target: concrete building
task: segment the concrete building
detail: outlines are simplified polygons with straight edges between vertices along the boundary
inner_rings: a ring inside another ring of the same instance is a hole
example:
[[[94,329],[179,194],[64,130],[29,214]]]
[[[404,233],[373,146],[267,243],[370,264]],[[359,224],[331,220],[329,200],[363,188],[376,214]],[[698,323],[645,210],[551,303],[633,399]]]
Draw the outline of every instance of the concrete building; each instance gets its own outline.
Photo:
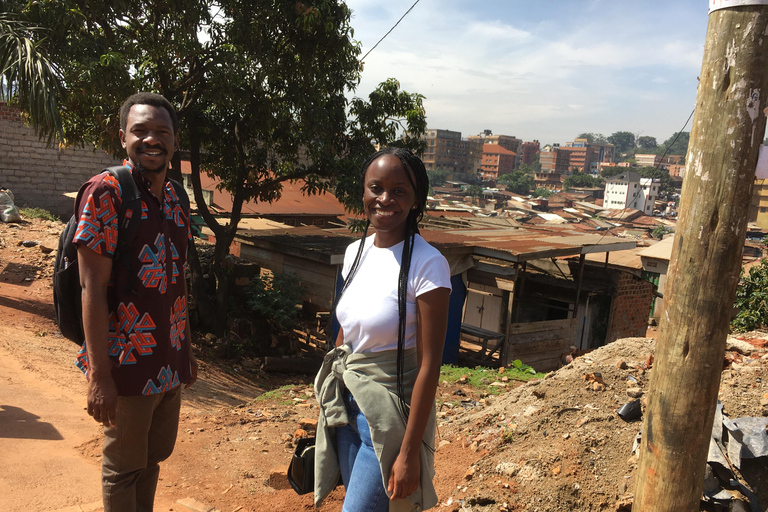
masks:
[[[549,190],[558,190],[562,189],[563,174],[556,172],[536,172],[534,175],[534,180],[535,188],[543,188]]]
[[[536,156],[540,151],[540,145],[538,140],[528,142],[524,142],[521,147],[521,149],[518,153],[518,165],[532,165]]]
[[[662,160],[661,155],[649,154],[635,154],[635,162],[638,167],[644,167],[646,166],[651,167],[655,167],[661,164]]]
[[[569,171],[570,154],[566,151],[560,151],[560,146],[547,146],[539,153],[539,157],[542,173],[565,173]]]
[[[461,132],[438,129],[428,129],[425,136],[427,143],[427,148],[422,157],[427,170],[443,170],[449,173],[448,180],[474,180],[480,168],[483,150],[481,141],[462,139]]]
[[[483,144],[483,156],[481,164],[481,168],[477,176],[484,180],[495,180],[502,176],[513,172],[515,168],[515,162],[517,157],[516,153],[505,148],[498,144]]]
[[[570,152],[570,156],[569,169],[576,168],[581,172],[588,172],[595,173],[599,172],[602,163],[607,162],[613,162],[615,146],[613,144],[589,143],[587,139],[576,138],[573,142],[566,143],[567,146],[560,148]]]
[[[755,179],[754,184],[752,199],[749,210],[748,222],[754,222],[759,228],[768,229],[768,179]]]
[[[658,198],[660,184],[658,179],[642,178],[637,172],[627,171],[606,180],[604,201],[603,206],[608,209],[625,209],[630,208],[638,210],[648,215],[652,215],[655,202]]]
[[[520,148],[523,141],[513,136],[503,135],[493,135],[491,130],[486,130],[481,134],[467,137],[468,140],[473,141],[480,142],[483,144],[494,144],[502,147],[517,154],[520,154]]]

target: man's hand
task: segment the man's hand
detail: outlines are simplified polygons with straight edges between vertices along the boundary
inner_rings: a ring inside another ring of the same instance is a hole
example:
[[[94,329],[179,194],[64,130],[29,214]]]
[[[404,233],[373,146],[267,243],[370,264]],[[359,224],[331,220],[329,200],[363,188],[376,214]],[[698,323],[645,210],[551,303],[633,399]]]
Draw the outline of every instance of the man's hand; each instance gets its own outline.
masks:
[[[190,379],[183,388],[187,389],[195,383],[198,377],[198,363],[190,347],[189,358],[190,356]]]
[[[407,458],[401,451],[391,470],[387,488],[388,492],[392,492],[390,500],[405,499],[418,489],[420,474],[420,465],[418,451],[414,456]]]
[[[98,379],[94,378],[89,379],[87,398],[87,411],[97,422],[101,422],[105,427],[113,427],[117,425],[116,420],[116,415],[118,395],[115,383],[110,374],[109,375]]]

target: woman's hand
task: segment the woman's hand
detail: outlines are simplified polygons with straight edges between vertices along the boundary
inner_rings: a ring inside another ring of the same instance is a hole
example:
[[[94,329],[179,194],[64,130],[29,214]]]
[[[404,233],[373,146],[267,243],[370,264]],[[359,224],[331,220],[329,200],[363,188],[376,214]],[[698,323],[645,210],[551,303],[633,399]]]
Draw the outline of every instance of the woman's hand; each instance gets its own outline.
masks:
[[[420,476],[420,465],[418,452],[409,457],[405,455],[401,451],[395,461],[390,474],[387,490],[391,493],[391,500],[405,499],[413,493],[418,488]]]

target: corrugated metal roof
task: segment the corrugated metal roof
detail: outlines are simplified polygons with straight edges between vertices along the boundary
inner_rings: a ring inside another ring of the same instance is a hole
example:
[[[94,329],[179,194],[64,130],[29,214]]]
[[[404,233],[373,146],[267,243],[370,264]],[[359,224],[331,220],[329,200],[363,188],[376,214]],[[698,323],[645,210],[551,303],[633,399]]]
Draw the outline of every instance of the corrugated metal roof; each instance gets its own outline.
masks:
[[[294,183],[284,182],[280,199],[271,203],[252,201],[243,202],[242,209],[242,215],[328,215],[340,217],[346,215],[344,207],[332,193],[307,195],[302,192],[303,181],[298,181]],[[217,211],[225,213],[231,213],[233,204],[231,194],[227,191],[217,189],[220,181],[209,176],[202,171],[200,175],[202,188],[213,192],[213,204]],[[181,174],[191,174],[191,169],[189,161],[181,161]]]
[[[657,243],[640,251],[639,256],[652,258],[670,261],[675,236],[673,235],[665,238]]]

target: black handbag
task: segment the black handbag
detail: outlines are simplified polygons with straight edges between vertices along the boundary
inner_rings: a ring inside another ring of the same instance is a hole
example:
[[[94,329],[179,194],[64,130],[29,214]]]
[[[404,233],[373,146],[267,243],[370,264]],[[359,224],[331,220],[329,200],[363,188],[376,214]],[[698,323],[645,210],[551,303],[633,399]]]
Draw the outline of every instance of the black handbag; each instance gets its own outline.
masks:
[[[315,437],[306,437],[299,440],[290,462],[288,470],[287,478],[290,484],[297,494],[302,495],[314,491],[314,468],[315,446]]]

